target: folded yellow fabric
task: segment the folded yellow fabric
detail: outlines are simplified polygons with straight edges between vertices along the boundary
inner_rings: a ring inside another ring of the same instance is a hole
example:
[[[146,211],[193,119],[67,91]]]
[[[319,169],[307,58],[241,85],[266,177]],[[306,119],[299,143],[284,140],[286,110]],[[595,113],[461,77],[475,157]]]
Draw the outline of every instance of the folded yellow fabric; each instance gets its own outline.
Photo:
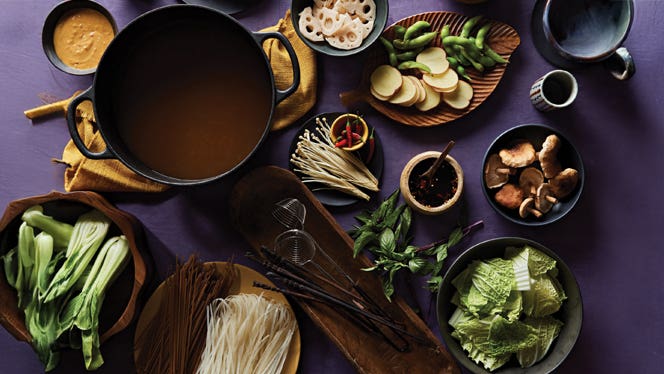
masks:
[[[64,149],[61,162],[67,165],[64,175],[64,186],[66,191],[89,190],[104,192],[158,192],[166,190],[168,186],[154,182],[135,173],[117,160],[95,160],[89,159],[82,155],[71,139]],[[106,146],[99,132],[96,130],[91,102],[87,101],[80,104],[76,111],[76,118],[78,131],[86,147],[93,152],[98,152],[104,150]]]
[[[117,160],[91,160],[82,155],[70,139],[64,150],[61,162],[67,165],[64,176],[64,187],[66,191],[89,190],[104,192],[160,192],[166,190],[168,186],[154,182],[136,174]],[[298,57],[301,77],[298,89],[276,106],[272,119],[271,130],[277,130],[285,128],[300,118],[312,108],[316,100],[317,79],[315,53],[299,39],[293,27],[289,10],[285,16],[275,25],[260,31],[276,31],[282,33],[291,43]],[[277,88],[285,89],[292,84],[293,76],[290,58],[286,50],[278,40],[270,38],[264,43],[263,47],[272,67]],[[95,127],[92,107],[89,102],[83,102],[77,109],[77,126],[85,145],[93,152],[102,151],[106,146]]]
[[[272,130],[279,130],[289,126],[309,111],[315,105],[317,90],[317,69],[315,52],[304,43],[296,33],[292,23],[290,10],[288,10],[283,18],[274,26],[266,28],[260,31],[277,31],[284,35],[290,42],[298,58],[300,71],[300,83],[296,91],[277,105],[273,114],[272,125]],[[291,60],[285,48],[277,39],[268,39],[263,46],[265,53],[270,61],[277,88],[282,89],[288,88],[292,83],[293,76]]]

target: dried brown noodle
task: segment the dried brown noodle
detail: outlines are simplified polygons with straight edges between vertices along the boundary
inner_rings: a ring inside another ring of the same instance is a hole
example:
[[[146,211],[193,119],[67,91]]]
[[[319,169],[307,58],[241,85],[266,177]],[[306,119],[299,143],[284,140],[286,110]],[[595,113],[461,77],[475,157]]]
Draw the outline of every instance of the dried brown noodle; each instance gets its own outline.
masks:
[[[187,374],[196,372],[205,343],[206,333],[206,308],[215,298],[226,297],[237,275],[237,271],[232,263],[228,263],[220,273],[214,266],[206,266],[192,255],[184,265],[177,263],[175,273],[164,282],[160,304],[154,318],[148,322],[147,326],[137,338],[139,354],[136,360],[137,373]]]

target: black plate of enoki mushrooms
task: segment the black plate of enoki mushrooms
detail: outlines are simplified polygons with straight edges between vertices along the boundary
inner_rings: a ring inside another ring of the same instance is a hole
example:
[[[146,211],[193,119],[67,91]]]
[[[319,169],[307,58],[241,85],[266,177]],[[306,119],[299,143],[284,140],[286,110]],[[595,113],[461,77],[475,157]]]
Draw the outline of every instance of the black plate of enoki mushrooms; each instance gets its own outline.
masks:
[[[533,226],[542,226],[559,220],[569,213],[580,198],[584,182],[584,168],[580,154],[569,140],[557,130],[548,126],[536,124],[528,124],[515,127],[504,132],[490,145],[484,157],[482,172],[482,182],[484,194],[492,207],[501,215],[511,221],[522,225]]]
[[[350,152],[342,150],[334,146],[334,142],[329,137],[329,128],[337,117],[347,114],[343,112],[330,112],[318,114],[308,119],[296,133],[289,149],[289,167],[304,183],[321,203],[327,206],[347,206],[362,201],[368,201],[378,190],[383,170],[384,158],[382,145],[378,133],[371,124],[367,123],[370,136],[359,150]],[[340,175],[333,171],[340,168],[343,172],[351,174]],[[354,187],[348,187],[349,180],[357,180],[357,184],[353,183]],[[332,170],[326,165],[331,163],[337,166]],[[330,179],[327,174],[333,174],[337,177]]]

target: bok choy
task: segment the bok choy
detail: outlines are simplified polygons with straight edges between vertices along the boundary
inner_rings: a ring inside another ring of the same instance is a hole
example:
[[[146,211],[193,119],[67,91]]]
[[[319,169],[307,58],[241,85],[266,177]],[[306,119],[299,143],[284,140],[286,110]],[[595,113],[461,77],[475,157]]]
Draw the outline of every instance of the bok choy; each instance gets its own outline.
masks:
[[[19,228],[17,246],[6,253],[2,258],[7,281],[17,291],[19,308],[24,312],[26,326],[32,337],[33,348],[44,365],[46,371],[52,370],[58,364],[60,348],[68,346],[82,349],[86,368],[91,371],[98,368],[104,363],[100,351],[99,330],[99,317],[106,292],[115,279],[123,270],[130,259],[129,243],[123,235],[106,239],[111,223],[110,219],[95,209],[80,215],[73,226],[56,220],[44,213],[40,205],[27,210],[22,217],[23,221]]]

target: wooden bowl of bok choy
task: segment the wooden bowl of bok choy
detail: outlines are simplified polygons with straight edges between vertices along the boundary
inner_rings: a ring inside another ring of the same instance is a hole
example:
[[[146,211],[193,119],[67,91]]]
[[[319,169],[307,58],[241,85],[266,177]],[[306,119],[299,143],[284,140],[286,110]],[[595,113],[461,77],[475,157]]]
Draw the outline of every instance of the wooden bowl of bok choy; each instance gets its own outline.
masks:
[[[140,224],[133,216],[114,207],[99,194],[87,191],[64,193],[54,191],[47,194],[15,200],[8,205],[0,222],[0,323],[18,340],[30,343],[47,370],[53,369],[58,364],[59,350],[63,347],[77,347],[88,353],[82,355],[86,368],[93,371],[104,363],[98,346],[128,326],[135,316],[137,300],[146,279],[146,265],[138,246],[142,230]]]

